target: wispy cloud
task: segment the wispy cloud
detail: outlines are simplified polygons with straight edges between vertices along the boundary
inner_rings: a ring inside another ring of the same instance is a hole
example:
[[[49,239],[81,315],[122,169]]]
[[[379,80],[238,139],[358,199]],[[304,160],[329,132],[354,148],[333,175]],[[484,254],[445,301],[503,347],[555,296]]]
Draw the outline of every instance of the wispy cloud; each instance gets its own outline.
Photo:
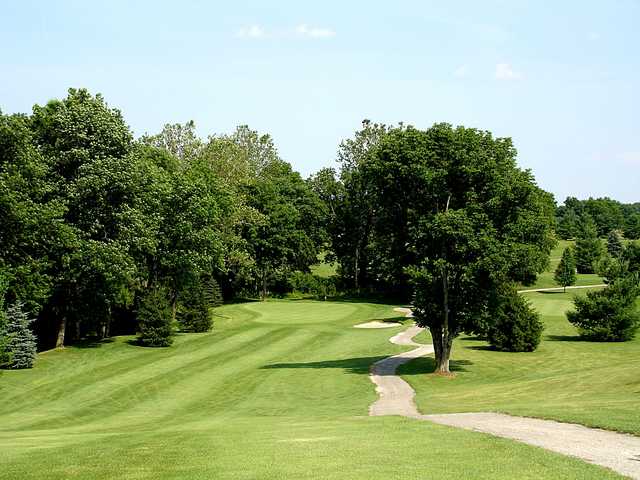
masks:
[[[337,34],[335,31],[329,28],[325,28],[310,26],[306,24],[300,24],[295,28],[295,32],[298,36],[312,38],[328,38],[333,37]]]
[[[620,155],[621,160],[626,164],[633,166],[640,166],[640,151],[637,151],[633,152],[625,152]]]
[[[295,28],[281,29],[267,29],[259,25],[256,24],[252,25],[244,26],[237,30],[235,35],[237,38],[248,39],[287,38],[291,39],[296,38],[323,39],[334,37],[337,33],[332,29],[313,26],[306,24],[298,24]]]
[[[453,73],[454,77],[459,78],[466,78],[469,74],[469,67],[466,65],[461,65],[455,69]]]
[[[524,77],[523,76],[522,73],[515,71],[511,65],[507,63],[497,63],[495,71],[495,78],[498,80],[508,81],[509,80],[518,80]]]
[[[236,33],[236,37],[241,38],[248,38],[257,39],[266,37],[266,32],[261,26],[257,25],[249,25],[251,26],[241,27]]]

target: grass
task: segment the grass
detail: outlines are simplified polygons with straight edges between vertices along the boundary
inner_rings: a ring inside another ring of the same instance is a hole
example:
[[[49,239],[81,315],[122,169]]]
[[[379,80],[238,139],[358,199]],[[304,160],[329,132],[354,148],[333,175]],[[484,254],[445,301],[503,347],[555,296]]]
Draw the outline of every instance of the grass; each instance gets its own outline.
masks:
[[[593,478],[619,478],[607,470],[533,447],[480,434],[397,417],[370,418],[366,412],[376,396],[367,375],[370,363],[402,349],[387,342],[396,329],[368,330],[350,328],[358,322],[395,317],[390,305],[349,302],[315,302],[302,300],[227,305],[220,310],[227,318],[218,319],[213,333],[178,335],[174,347],[162,349],[140,348],[129,343],[130,337],[117,337],[113,341],[43,353],[33,370],[1,372],[0,380],[0,479],[103,479],[117,477],[131,479],[361,479],[484,478],[488,479]],[[458,344],[456,354],[478,354],[478,366],[491,369],[492,352],[468,350]],[[447,386],[470,385],[467,377],[461,375]],[[513,357],[515,369],[529,364]],[[559,347],[574,348],[572,342],[557,342]]]
[[[527,297],[540,313],[545,325],[544,337],[538,349],[531,353],[505,353],[490,350],[484,341],[464,336],[454,343],[452,367],[457,370],[455,379],[446,379],[424,374],[433,370],[433,360],[424,358],[414,361],[401,368],[400,373],[417,391],[417,404],[424,413],[448,412],[495,411],[519,415],[553,419],[626,432],[640,435],[640,411],[637,406],[640,396],[640,376],[637,369],[640,364],[640,339],[622,343],[604,343],[581,341],[572,325],[568,323],[564,314],[572,305],[570,293],[528,293]]]
[[[336,262],[327,262],[325,258],[325,254],[322,253],[319,258],[320,262],[310,267],[311,273],[318,276],[325,278],[329,278],[333,276],[337,275],[337,270],[338,266]]]
[[[536,282],[532,285],[528,286],[521,286],[522,289],[549,288],[556,287],[560,288],[554,278],[554,274],[562,256],[564,250],[569,246],[573,246],[575,241],[559,240],[557,245],[552,251],[550,255],[550,264],[546,271],[538,275]],[[577,274],[575,286],[580,286],[602,284],[603,280],[598,274]]]

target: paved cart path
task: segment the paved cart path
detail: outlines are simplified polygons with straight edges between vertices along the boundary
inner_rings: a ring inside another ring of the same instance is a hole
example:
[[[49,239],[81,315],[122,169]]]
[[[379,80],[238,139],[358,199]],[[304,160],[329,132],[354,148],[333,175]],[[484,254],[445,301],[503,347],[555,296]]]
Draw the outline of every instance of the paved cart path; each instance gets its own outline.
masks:
[[[415,349],[385,358],[373,364],[371,368],[370,378],[375,385],[380,398],[370,406],[369,414],[374,416],[397,415],[485,433],[518,441],[559,453],[579,458],[587,462],[606,467],[628,477],[640,480],[640,437],[587,427],[581,425],[524,417],[519,417],[497,413],[466,413],[421,415],[414,402],[415,392],[409,384],[396,374],[397,367],[415,358],[433,353],[433,346],[414,343],[413,338],[424,329],[416,326],[412,326],[389,339],[396,345],[415,346]],[[410,318],[411,309],[395,309]]]

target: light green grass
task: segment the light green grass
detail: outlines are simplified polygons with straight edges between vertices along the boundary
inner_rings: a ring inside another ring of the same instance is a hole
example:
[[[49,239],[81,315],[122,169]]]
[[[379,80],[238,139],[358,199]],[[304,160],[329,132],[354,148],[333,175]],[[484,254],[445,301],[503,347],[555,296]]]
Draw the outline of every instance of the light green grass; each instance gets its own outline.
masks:
[[[606,470],[536,448],[480,434],[397,417],[374,418],[367,415],[369,405],[376,397],[367,373],[372,362],[402,349],[387,340],[398,329],[368,330],[350,328],[354,323],[396,316],[389,305],[300,301],[277,301],[224,306],[213,333],[180,335],[171,349],[146,349],[129,344],[125,336],[89,349],[74,347],[42,354],[34,370],[3,372],[0,376],[0,479],[230,479],[436,479],[440,478],[529,479],[552,478],[619,478]]]
[[[564,249],[575,244],[575,241],[559,240],[557,246],[551,251],[549,266],[546,271],[539,274],[535,283],[529,286],[521,286],[522,289],[549,288],[559,287],[554,278],[554,274],[562,256]],[[597,274],[577,274],[575,286],[595,285],[603,283],[603,279]]]
[[[400,370],[406,380],[416,389],[418,407],[425,413],[446,412],[496,411],[520,415],[547,418],[633,433],[640,434],[640,374],[638,368],[640,364],[640,339],[622,343],[602,343],[581,341],[572,325],[567,322],[564,312],[572,307],[572,293],[531,293],[526,295],[540,314],[545,326],[543,341],[534,353],[507,353],[488,350],[484,341],[464,336],[455,341],[452,358],[456,376],[453,380],[424,374],[434,369],[432,359],[422,359],[411,362]]]
[[[320,259],[320,263],[310,266],[311,273],[324,278],[328,278],[337,275],[337,270],[338,266],[336,262],[329,262],[325,261],[323,253]]]

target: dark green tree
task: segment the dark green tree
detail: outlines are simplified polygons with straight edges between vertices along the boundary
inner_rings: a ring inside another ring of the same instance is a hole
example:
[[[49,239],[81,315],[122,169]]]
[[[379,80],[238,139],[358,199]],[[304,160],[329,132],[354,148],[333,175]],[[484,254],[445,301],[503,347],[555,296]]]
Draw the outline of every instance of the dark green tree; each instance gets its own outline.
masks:
[[[612,257],[617,258],[621,257],[624,249],[624,245],[622,235],[619,230],[611,230],[607,237],[607,251]]]
[[[579,236],[576,241],[575,254],[577,272],[583,274],[594,273],[597,263],[603,255],[603,246],[601,241],[598,237],[597,229],[595,223],[591,217],[587,215],[582,218],[581,225],[581,231]]]
[[[157,287],[152,287],[147,290],[142,298],[137,312],[138,330],[138,340],[141,345],[151,347],[163,347],[170,346],[173,342],[173,337],[174,331],[171,304],[169,300],[168,293],[165,288]]]
[[[580,335],[590,340],[599,341],[627,341],[633,338],[640,324],[640,317],[636,303],[637,298],[640,293],[638,273],[618,278],[606,288],[602,290],[589,292],[583,297],[575,296],[574,301],[574,310],[567,312],[567,318],[569,322],[576,326]]]
[[[182,331],[201,333],[209,331],[213,324],[212,316],[210,310],[210,306],[204,286],[202,282],[198,281],[184,289],[180,293],[178,299],[178,312],[177,319]]]
[[[577,276],[576,273],[576,264],[572,247],[566,247],[560,261],[555,271],[554,278],[557,284],[561,285],[566,293],[566,287],[575,284]]]
[[[533,278],[546,267],[550,251],[554,244],[553,231],[555,207],[552,196],[537,187],[530,172],[518,169],[515,160],[515,151],[509,139],[495,139],[487,132],[441,124],[437,124],[425,132],[410,127],[396,129],[385,135],[372,156],[363,165],[365,174],[375,188],[377,208],[397,212],[406,224],[408,247],[414,260],[407,270],[414,286],[414,313],[417,324],[430,328],[434,346],[437,372],[448,373],[453,339],[463,330],[473,329],[475,319],[483,317],[488,308],[492,292],[505,282]],[[397,258],[392,256],[389,261],[403,262],[407,255],[403,253]]]
[[[492,318],[487,333],[487,341],[498,350],[514,352],[530,352],[535,350],[539,344],[544,327],[537,314],[526,299],[517,293],[515,286],[508,284],[498,290],[495,301],[490,302],[490,314]]]

